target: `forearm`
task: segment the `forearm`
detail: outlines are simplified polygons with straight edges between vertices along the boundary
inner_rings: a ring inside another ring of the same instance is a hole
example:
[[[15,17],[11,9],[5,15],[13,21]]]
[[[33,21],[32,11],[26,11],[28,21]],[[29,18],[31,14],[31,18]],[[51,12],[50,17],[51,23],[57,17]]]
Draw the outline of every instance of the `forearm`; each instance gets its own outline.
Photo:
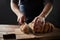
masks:
[[[52,10],[53,7],[51,3],[47,3],[44,8],[40,15],[39,16],[46,18]]]
[[[11,1],[11,5],[10,3],[12,11],[18,16],[22,14],[21,13],[18,7],[18,5],[17,5]]]

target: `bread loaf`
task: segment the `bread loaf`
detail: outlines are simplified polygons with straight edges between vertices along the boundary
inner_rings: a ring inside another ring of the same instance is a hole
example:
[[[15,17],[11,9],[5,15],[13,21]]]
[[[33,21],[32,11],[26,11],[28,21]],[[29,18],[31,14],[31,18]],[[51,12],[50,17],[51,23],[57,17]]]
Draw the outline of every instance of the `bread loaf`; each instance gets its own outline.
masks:
[[[49,22],[46,22],[44,26],[41,26],[37,25],[39,26],[34,26],[34,23],[32,22],[28,24],[26,24],[26,23],[20,26],[21,31],[25,33],[30,33],[30,31],[31,29],[33,33],[45,33],[53,31],[54,25]],[[28,28],[28,26],[29,26],[29,27]],[[29,30],[29,28],[30,28],[30,29]]]

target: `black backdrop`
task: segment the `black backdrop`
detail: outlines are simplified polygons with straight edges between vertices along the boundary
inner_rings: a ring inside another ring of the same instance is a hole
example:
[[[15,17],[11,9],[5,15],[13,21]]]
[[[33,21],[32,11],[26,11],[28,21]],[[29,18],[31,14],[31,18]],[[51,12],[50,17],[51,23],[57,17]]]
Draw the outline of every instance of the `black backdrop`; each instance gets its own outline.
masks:
[[[16,19],[17,21],[16,17],[17,18],[16,16],[12,11],[10,7],[10,0],[0,0],[0,24],[17,24],[17,23]],[[59,19],[60,15],[60,0],[54,0],[53,5],[54,6],[53,10],[50,15],[46,18],[46,20],[51,22],[52,23],[56,26],[58,26],[56,27],[60,26],[60,17]]]
[[[10,0],[0,0],[0,24],[17,24],[16,20],[16,16],[12,11],[10,7]]]

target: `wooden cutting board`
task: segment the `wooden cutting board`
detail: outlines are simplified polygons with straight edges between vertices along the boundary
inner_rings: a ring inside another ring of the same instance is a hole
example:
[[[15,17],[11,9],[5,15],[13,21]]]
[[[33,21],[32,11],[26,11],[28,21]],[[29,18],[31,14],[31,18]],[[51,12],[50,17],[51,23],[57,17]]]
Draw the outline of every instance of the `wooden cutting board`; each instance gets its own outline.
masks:
[[[18,29],[16,31],[15,29],[16,39],[24,39],[35,38],[46,38],[55,39],[57,37],[59,37],[60,40],[60,29],[58,29],[56,28],[53,32],[41,34],[33,35],[35,34],[25,34]],[[52,38],[52,37],[53,37],[54,38]]]
[[[60,29],[56,28],[55,29],[53,32],[41,34],[33,35],[35,34],[24,34],[24,33],[20,31],[19,27],[21,26],[18,25],[0,25],[0,37],[3,37],[3,34],[16,34],[16,39],[25,39],[38,38],[52,38],[53,36],[53,40],[55,38],[59,38],[60,40]],[[7,29],[8,29],[8,30],[7,31]],[[1,36],[1,34],[2,34],[2,35]]]

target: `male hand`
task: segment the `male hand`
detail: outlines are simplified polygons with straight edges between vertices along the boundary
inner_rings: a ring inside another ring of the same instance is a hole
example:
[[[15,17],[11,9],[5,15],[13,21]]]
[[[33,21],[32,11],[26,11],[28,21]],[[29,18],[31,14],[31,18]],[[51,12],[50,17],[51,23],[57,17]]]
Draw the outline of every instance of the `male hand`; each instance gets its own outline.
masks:
[[[44,28],[45,24],[45,18],[41,17],[37,16],[39,17],[37,17],[32,21],[34,24],[34,31],[36,32],[40,32],[41,31],[42,32]]]
[[[20,25],[24,23],[26,18],[27,17],[23,14],[20,14],[17,19],[17,21],[18,21]]]
[[[35,18],[32,22],[34,22],[35,26],[40,25],[40,26],[44,26],[45,22],[45,18],[39,16]]]

